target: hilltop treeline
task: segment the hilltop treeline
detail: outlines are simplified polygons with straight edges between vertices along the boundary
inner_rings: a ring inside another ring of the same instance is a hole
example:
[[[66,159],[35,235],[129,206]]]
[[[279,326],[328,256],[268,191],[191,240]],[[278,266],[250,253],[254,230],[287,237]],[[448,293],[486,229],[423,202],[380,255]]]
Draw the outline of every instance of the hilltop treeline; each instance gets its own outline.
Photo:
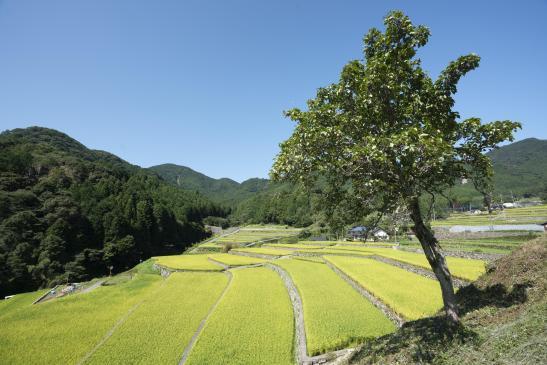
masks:
[[[0,133],[0,295],[30,290],[68,281],[79,281],[106,274],[111,265],[115,272],[123,270],[153,255],[179,252],[190,244],[206,237],[207,233],[200,221],[207,216],[227,216],[227,210],[196,192],[188,192],[164,182],[154,173],[130,164],[109,153],[91,150],[64,134],[50,129],[33,127]]]
[[[257,224],[261,223],[272,224],[284,224],[299,227],[304,227],[312,224],[317,217],[314,216],[312,207],[314,202],[314,197],[305,192],[303,188],[290,183],[278,184],[270,183],[267,189],[257,193],[253,196],[242,201],[234,207],[229,219],[235,224]]]

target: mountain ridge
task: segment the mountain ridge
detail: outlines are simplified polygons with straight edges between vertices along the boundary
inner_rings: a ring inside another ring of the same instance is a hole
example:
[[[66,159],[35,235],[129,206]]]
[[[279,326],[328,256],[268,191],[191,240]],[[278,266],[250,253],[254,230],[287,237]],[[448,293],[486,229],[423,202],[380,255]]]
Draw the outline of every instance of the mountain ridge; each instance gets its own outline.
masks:
[[[547,140],[535,138],[526,138],[490,151],[486,155],[491,157],[494,170],[494,185],[496,194],[514,194],[526,197],[542,193],[543,184],[547,179]],[[187,189],[196,190],[212,199],[226,203],[240,203],[245,200],[252,197],[253,193],[260,193],[274,189],[274,184],[269,179],[257,178],[250,178],[240,183],[228,178],[215,179],[188,167],[170,163],[148,167],[167,181]],[[471,187],[460,187],[458,189],[476,199],[480,194]],[[253,183],[257,184],[253,189],[247,188]]]

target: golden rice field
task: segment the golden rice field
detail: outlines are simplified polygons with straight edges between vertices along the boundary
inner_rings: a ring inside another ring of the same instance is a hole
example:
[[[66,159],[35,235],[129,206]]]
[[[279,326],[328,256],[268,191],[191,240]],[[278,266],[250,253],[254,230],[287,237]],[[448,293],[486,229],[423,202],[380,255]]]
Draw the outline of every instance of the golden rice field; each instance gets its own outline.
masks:
[[[21,294],[0,303],[0,363],[13,364],[148,364],[152,363],[178,364],[184,356],[185,364],[220,364],[229,359],[229,364],[294,364],[297,352],[295,337],[299,325],[295,320],[296,305],[289,297],[289,290],[282,276],[268,265],[274,265],[283,270],[293,282],[301,302],[307,356],[315,356],[355,345],[396,330],[397,325],[372,301],[348,282],[348,277],[391,311],[406,320],[414,320],[435,314],[443,305],[437,281],[390,264],[377,261],[373,257],[381,257],[428,269],[427,262],[423,254],[369,245],[347,244],[340,242],[301,241],[297,243],[269,243],[258,247],[236,248],[227,253],[188,254],[156,257],[139,265],[129,274],[121,274],[108,280],[109,286],[101,286],[88,293],[75,294],[37,304],[32,304],[45,290]],[[449,257],[448,263],[454,275],[472,281],[484,272],[484,261]],[[164,278],[153,268],[154,263],[173,273]],[[518,238],[509,243],[500,238],[500,244],[518,246]]]

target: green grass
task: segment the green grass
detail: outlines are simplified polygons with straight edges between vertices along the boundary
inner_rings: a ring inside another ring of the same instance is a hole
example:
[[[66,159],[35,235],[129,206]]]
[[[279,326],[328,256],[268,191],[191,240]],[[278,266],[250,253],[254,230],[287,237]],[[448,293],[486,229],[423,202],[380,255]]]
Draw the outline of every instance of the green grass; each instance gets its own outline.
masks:
[[[394,324],[381,312],[323,263],[314,263],[291,259],[275,260],[275,265],[279,266],[287,271],[295,283],[302,299],[308,352],[312,356],[329,351],[351,346],[366,339],[382,336],[395,330]]]
[[[187,360],[187,365],[200,364],[294,364],[293,350],[294,322],[291,303],[286,289],[278,274],[269,269],[263,268],[247,268],[233,271],[233,280],[226,294],[207,322]]]
[[[270,260],[258,258],[245,256],[237,255],[223,253],[221,254],[211,254],[207,256],[226,265],[231,266],[239,266],[256,264],[268,262]]]
[[[405,263],[413,265],[429,270],[431,270],[429,263],[423,253],[416,253],[399,250],[395,250],[388,248],[375,248],[347,247],[337,246],[336,249],[348,252],[364,252],[373,254]],[[481,260],[469,259],[453,257],[446,257],[446,261],[453,276],[470,281],[474,281],[485,272],[485,262]]]
[[[166,283],[155,294],[136,309],[128,318],[98,350],[88,361],[92,364],[176,364],[180,359],[184,349],[197,329],[201,321],[205,317],[228,283],[227,275],[217,273],[178,272],[171,275],[166,279]]]
[[[230,251],[235,252],[239,252],[264,255],[275,256],[291,255],[294,251],[292,250],[288,250],[271,248],[264,247],[261,247],[257,248],[241,248],[233,249]]]
[[[409,320],[413,320],[432,315],[442,308],[443,304],[439,285],[437,281],[422,276],[397,267],[370,259],[336,256],[327,256],[326,259],[348,275],[376,297],[380,299],[396,313]]]
[[[23,293],[18,294],[11,298],[6,300],[0,300],[0,320],[5,316],[12,312],[16,310],[30,305],[44,294],[51,289],[44,289],[39,291]]]
[[[25,298],[15,306],[11,306],[10,311],[0,317],[0,362],[6,364],[75,364],[91,350],[116,323],[138,303],[156,293],[163,280],[159,275],[136,273],[133,279],[122,284],[98,288],[88,293],[76,294],[34,305],[29,297],[34,297],[32,293],[25,294]]]
[[[170,268],[179,270],[200,271],[221,271],[223,270],[222,266],[217,264],[213,262],[208,259],[209,255],[205,254],[190,254],[188,255],[183,255],[163,256],[155,257],[153,258],[157,264]]]

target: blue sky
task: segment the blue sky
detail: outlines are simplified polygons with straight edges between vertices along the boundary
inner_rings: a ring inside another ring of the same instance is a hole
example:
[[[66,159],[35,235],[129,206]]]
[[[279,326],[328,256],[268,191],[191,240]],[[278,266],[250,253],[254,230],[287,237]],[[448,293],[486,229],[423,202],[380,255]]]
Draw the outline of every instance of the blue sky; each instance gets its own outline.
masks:
[[[467,76],[460,84],[456,108],[463,117],[478,116],[484,120],[509,119],[523,122],[524,127],[516,139],[531,137],[547,139],[547,1],[508,2],[373,1],[139,1],[135,0],[51,1],[0,0],[0,130],[38,125],[62,130],[91,148],[109,151],[132,163],[145,167],[170,162],[188,166],[213,177],[230,177],[239,181],[255,176],[266,177],[280,142],[290,135],[293,124],[282,116],[282,111],[295,106],[304,107],[306,99],[314,96],[316,88],[337,80],[341,68],[348,60],[361,58],[362,37],[371,26],[382,27],[382,17],[391,9],[402,9],[418,24],[426,24],[432,31],[430,42],[419,54],[426,69],[435,77],[450,60],[473,51],[482,57],[481,67]]]

